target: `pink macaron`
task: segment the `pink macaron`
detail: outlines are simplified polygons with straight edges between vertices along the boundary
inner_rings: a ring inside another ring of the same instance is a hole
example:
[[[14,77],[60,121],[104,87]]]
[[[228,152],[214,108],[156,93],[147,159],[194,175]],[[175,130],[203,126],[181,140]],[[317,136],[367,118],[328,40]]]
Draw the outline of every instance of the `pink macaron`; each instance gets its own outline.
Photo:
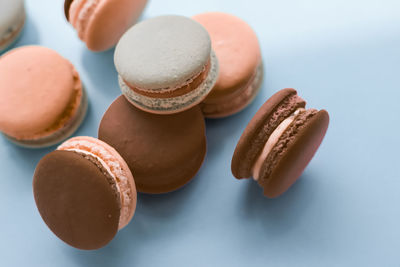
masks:
[[[24,147],[36,148],[50,146],[60,142],[67,138],[75,132],[83,120],[87,109],[87,98],[78,73],[71,63],[52,49],[38,46],[26,46],[12,50],[0,57],[0,131],[13,142]]]
[[[193,19],[200,23],[209,32],[214,50],[218,59],[219,65],[219,75],[216,83],[212,90],[201,104],[202,111],[207,118],[216,118],[225,117],[236,113],[242,110],[249,105],[256,96],[260,89],[263,76],[263,67],[260,47],[257,36],[251,27],[243,20],[235,16],[218,12],[209,12],[194,16]]]
[[[76,30],[80,39],[85,42],[88,48],[93,51],[103,51],[109,49],[115,45],[127,29],[135,23],[145,8],[147,0],[65,0],[64,5],[65,14],[67,19]]]

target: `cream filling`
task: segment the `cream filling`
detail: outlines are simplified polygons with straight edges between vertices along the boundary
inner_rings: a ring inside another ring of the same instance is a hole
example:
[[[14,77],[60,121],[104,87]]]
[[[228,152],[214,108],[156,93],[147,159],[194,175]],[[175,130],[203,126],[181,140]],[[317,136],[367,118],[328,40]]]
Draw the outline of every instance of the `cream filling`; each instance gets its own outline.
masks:
[[[253,176],[254,180],[258,181],[259,179],[260,172],[264,162],[273,148],[277,143],[282,135],[289,126],[301,112],[305,110],[304,108],[299,108],[292,114],[278,125],[278,126],[272,133],[268,139],[262,151],[253,167]]]
[[[218,61],[214,52],[211,52],[211,64],[209,72],[207,78],[195,89],[191,91],[184,95],[175,97],[167,98],[155,98],[141,95],[131,89],[124,81],[120,75],[119,78],[119,84],[122,92],[131,103],[137,107],[143,110],[155,113],[162,114],[167,114],[174,113],[178,110],[182,111],[190,108],[196,105],[202,101],[208,94],[214,86],[216,82],[218,77],[219,69]]]
[[[132,200],[130,186],[128,181],[128,177],[126,176],[122,167],[118,160],[111,155],[107,150],[99,146],[88,141],[82,140],[77,141],[68,141],[58,147],[58,150],[70,151],[90,156],[98,160],[100,163],[110,175],[114,181],[120,196],[121,209],[119,223],[119,230],[126,226],[130,219],[130,213],[129,204]],[[79,148],[87,148],[93,150],[93,152],[81,149]],[[97,155],[100,155],[104,158],[102,158]]]
[[[157,93],[162,94],[171,93],[177,90],[190,84],[197,78],[206,71],[206,66],[204,66],[200,72],[192,77],[193,78],[188,79],[183,83],[174,87],[150,89],[146,89],[138,87],[136,87],[137,90],[142,91],[148,93]],[[129,87],[131,86],[124,81],[125,84]]]

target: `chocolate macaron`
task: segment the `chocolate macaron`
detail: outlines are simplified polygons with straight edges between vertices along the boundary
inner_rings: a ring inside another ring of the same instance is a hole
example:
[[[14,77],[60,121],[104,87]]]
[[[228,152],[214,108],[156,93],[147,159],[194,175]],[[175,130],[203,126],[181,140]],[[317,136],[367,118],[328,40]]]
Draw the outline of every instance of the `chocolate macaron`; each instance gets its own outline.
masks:
[[[204,117],[198,106],[180,113],[168,115],[151,114],[143,111],[130,104],[125,97],[119,96],[111,105],[103,116],[99,129],[99,138],[114,147],[126,161],[135,177],[136,187],[139,192],[157,194],[173,191],[183,186],[195,176],[202,164],[206,153],[206,142]]]
[[[313,157],[321,143],[326,133],[329,122],[329,116],[326,110],[305,109],[306,102],[299,97],[294,89],[283,89],[275,94],[261,107],[247,126],[238,143],[232,159],[232,172],[235,177],[239,179],[253,177],[264,190],[264,195],[271,198],[277,197],[286,191],[301,175],[306,167]]]
[[[33,183],[34,197],[40,214],[47,225],[61,240],[74,247],[81,249],[89,250],[101,248],[111,241],[118,231],[129,223],[135,212],[137,196],[134,180],[129,168],[123,159],[112,147],[97,139],[89,137],[77,137],[66,141],[55,151],[45,156],[38,164],[34,174]]]
[[[160,114],[173,114],[189,109],[202,101],[210,91],[216,82],[219,68],[217,58],[212,50],[210,36],[203,26],[191,19],[181,16],[161,16],[138,23],[126,32],[120,40],[116,47],[114,60],[116,68],[119,74],[119,82],[122,92],[129,101],[138,108],[151,113]]]

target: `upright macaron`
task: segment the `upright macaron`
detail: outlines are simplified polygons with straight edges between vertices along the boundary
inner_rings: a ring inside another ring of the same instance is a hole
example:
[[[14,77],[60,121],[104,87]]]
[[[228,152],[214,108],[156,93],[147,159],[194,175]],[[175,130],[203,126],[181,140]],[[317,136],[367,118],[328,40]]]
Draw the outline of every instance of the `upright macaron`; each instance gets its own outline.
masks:
[[[191,108],[199,103],[205,98],[216,82],[218,74],[218,62],[211,47],[211,41],[208,33],[200,24],[189,18],[181,16],[160,16],[137,24],[126,32],[117,45],[114,58],[116,68],[119,74],[119,81],[122,92],[130,102],[138,108],[151,113],[162,114],[168,114],[177,113]]]
[[[85,42],[88,48],[93,51],[104,51],[114,46],[127,29],[135,23],[145,8],[147,0],[65,0],[64,5],[65,14],[67,19],[76,30],[80,39]]]
[[[124,97],[120,95],[111,105],[103,116],[99,129],[99,138],[114,147],[126,161],[134,176],[137,188],[139,192],[156,194],[174,191],[189,182],[196,174],[202,165],[206,152],[206,142],[204,118],[198,106],[180,113],[168,115],[151,114],[143,111],[130,104]]]
[[[127,225],[133,217],[136,207],[137,195],[133,176],[124,160],[112,147],[97,139],[89,137],[77,137],[66,141],[55,151],[50,153],[40,160],[36,168],[33,179],[33,191],[36,204],[42,218],[53,233],[66,243],[76,248],[88,250],[101,248],[111,241],[118,231]]]
[[[305,101],[299,97],[294,89],[283,89],[275,94],[262,106],[249,123],[238,143],[232,159],[232,172],[235,177],[239,179],[253,177],[264,190],[264,195],[272,198],[280,195],[286,191],[300,176],[314,155],[321,143],[326,133],[329,122],[329,115],[325,110],[305,109]]]
[[[26,46],[12,50],[0,57],[0,131],[12,141],[22,146],[35,148],[53,145],[60,142],[70,136],[79,126],[83,120],[87,109],[87,102],[86,95],[77,71],[71,63],[52,49],[38,46]]]
[[[218,59],[220,69],[218,79],[214,87],[210,93],[201,104],[202,111],[207,118],[216,118],[225,117],[237,113],[249,105],[259,92],[262,83],[263,75],[263,67],[260,47],[256,33],[253,30],[246,22],[239,18],[229,14],[217,12],[209,12],[194,16],[193,19],[197,21],[205,27],[210,34],[212,45]]]
[[[0,52],[8,47],[17,39],[21,32],[23,28],[25,21],[26,14],[25,16],[24,0],[0,0]]]

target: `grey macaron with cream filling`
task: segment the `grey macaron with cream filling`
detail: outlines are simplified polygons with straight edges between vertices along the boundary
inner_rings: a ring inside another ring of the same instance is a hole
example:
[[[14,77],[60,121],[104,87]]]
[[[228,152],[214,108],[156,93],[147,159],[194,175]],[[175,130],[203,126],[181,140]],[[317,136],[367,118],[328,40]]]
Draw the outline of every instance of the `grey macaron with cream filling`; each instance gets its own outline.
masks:
[[[134,26],[124,34],[117,45],[114,59],[116,68],[119,74],[119,81],[122,92],[129,101],[138,108],[151,113],[162,114],[168,114],[177,113],[188,109],[200,103],[207,95],[215,84],[218,74],[218,62],[211,46],[211,42],[208,32],[200,24],[189,18],[181,16],[162,16],[144,21]]]

